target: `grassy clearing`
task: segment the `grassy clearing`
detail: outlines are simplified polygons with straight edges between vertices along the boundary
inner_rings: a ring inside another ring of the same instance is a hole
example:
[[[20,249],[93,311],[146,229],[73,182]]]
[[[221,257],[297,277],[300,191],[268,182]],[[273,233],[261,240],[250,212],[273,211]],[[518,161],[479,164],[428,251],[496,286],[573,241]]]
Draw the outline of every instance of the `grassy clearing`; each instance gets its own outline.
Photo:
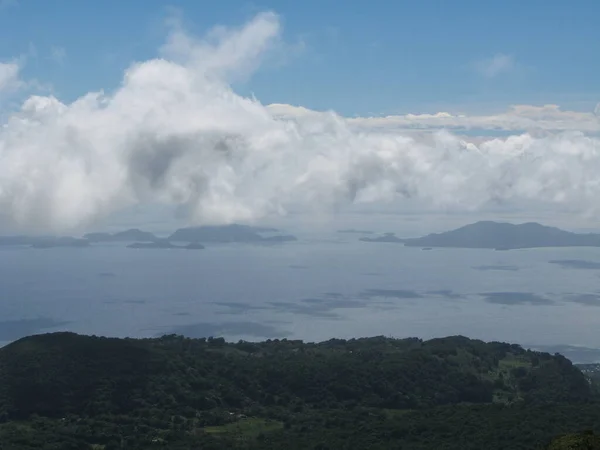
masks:
[[[529,368],[532,366],[531,361],[527,360],[527,358],[523,356],[508,355],[508,356],[499,361],[499,369],[503,371],[508,371],[512,369],[520,367]]]

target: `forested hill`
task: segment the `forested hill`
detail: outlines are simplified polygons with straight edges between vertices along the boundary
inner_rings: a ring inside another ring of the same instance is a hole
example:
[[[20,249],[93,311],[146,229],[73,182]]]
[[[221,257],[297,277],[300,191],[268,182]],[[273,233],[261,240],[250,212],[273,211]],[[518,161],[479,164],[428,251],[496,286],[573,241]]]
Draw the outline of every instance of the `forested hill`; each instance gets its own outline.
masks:
[[[486,433],[486,415],[490,415],[489,428],[496,434],[518,417],[536,419],[554,413],[553,423],[569,408],[569,420],[559,419],[564,432],[592,426],[584,418],[600,412],[585,376],[564,357],[523,350],[520,346],[501,343],[487,343],[458,336],[432,340],[375,338],[328,341],[314,344],[285,340],[227,343],[222,339],[191,339],[175,336],[141,340],[89,337],[66,332],[26,337],[0,350],[0,443],[12,442],[10,449],[40,448],[40,442],[59,442],[63,445],[50,448],[150,448],[290,448],[290,438],[301,448],[361,448],[430,448],[432,436],[418,436],[405,427],[428,427],[434,431],[438,423],[461,425],[476,417],[483,423],[477,433]],[[522,437],[522,443],[545,444],[558,431],[547,425],[532,423],[533,435]],[[443,429],[434,438],[445,438],[445,448],[469,448],[460,429]],[[337,447],[355,441],[357,446]],[[487,443],[486,448],[506,448]],[[492,417],[504,418],[494,425]]]

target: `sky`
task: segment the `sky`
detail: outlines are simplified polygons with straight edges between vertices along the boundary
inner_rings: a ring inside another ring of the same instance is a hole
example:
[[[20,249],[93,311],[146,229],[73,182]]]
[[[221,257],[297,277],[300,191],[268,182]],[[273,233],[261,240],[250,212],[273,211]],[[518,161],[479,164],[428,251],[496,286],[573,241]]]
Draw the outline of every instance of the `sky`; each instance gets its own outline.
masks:
[[[138,0],[105,2],[0,0],[0,229],[60,232],[88,227],[117,213],[161,204],[192,224],[246,222],[293,213],[330,214],[348,208],[393,211],[479,212],[497,209],[565,213],[596,220],[600,214],[600,154],[599,5],[597,1],[411,2],[224,1],[217,2]]]
[[[286,103],[319,110],[332,109],[344,115],[427,113],[450,110],[456,112],[496,112],[514,104],[558,104],[567,109],[590,110],[600,99],[600,60],[598,56],[600,4],[592,0],[579,0],[568,4],[560,0],[484,2],[464,0],[457,2],[426,0],[421,2],[387,1],[364,2],[322,1],[293,1],[251,2],[226,0],[217,2],[140,0],[121,1],[107,0],[100,4],[70,0],[39,2],[32,0],[3,0],[0,12],[0,60],[24,58],[23,74],[49,84],[62,99],[73,100],[83,92],[117,87],[125,68],[134,60],[139,61],[154,57],[167,32],[165,18],[178,13],[188,30],[197,35],[216,25],[239,25],[261,11],[274,11],[281,16],[284,38],[289,44],[285,60],[276,61],[239,87],[241,94],[253,93],[265,103]]]

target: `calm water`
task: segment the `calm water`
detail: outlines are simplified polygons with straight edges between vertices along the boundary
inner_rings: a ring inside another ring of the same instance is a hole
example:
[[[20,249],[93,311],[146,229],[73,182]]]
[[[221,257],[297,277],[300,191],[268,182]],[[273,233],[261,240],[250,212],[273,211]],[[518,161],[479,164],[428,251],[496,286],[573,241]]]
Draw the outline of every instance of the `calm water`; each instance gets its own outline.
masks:
[[[600,267],[590,263],[600,263],[600,249],[548,249],[499,252],[486,250],[436,249],[429,251],[395,245],[357,242],[357,236],[332,235],[328,239],[308,240],[277,246],[217,245],[202,251],[156,250],[131,250],[115,244],[84,249],[0,249],[0,343],[30,334],[62,329],[88,334],[143,337],[172,332],[194,336],[223,335],[230,339],[299,338],[307,340],[375,335],[429,337],[456,334],[528,344],[568,344],[600,347]]]

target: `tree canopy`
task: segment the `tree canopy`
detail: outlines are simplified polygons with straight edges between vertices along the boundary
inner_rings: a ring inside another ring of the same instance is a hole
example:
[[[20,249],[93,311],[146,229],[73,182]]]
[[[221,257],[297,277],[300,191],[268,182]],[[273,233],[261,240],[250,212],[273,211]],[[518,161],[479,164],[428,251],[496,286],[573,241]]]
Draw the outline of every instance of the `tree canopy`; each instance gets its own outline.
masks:
[[[450,449],[489,448],[544,448],[558,434],[599,427],[600,407],[593,388],[582,372],[562,356],[525,350],[519,346],[496,342],[487,343],[458,336],[426,341],[380,337],[310,343],[290,340],[227,343],[223,338],[191,339],[174,335],[153,339],[122,339],[85,336],[69,333],[54,333],[24,338],[0,349],[0,441],[12,450],[35,448],[274,448],[355,448]]]

